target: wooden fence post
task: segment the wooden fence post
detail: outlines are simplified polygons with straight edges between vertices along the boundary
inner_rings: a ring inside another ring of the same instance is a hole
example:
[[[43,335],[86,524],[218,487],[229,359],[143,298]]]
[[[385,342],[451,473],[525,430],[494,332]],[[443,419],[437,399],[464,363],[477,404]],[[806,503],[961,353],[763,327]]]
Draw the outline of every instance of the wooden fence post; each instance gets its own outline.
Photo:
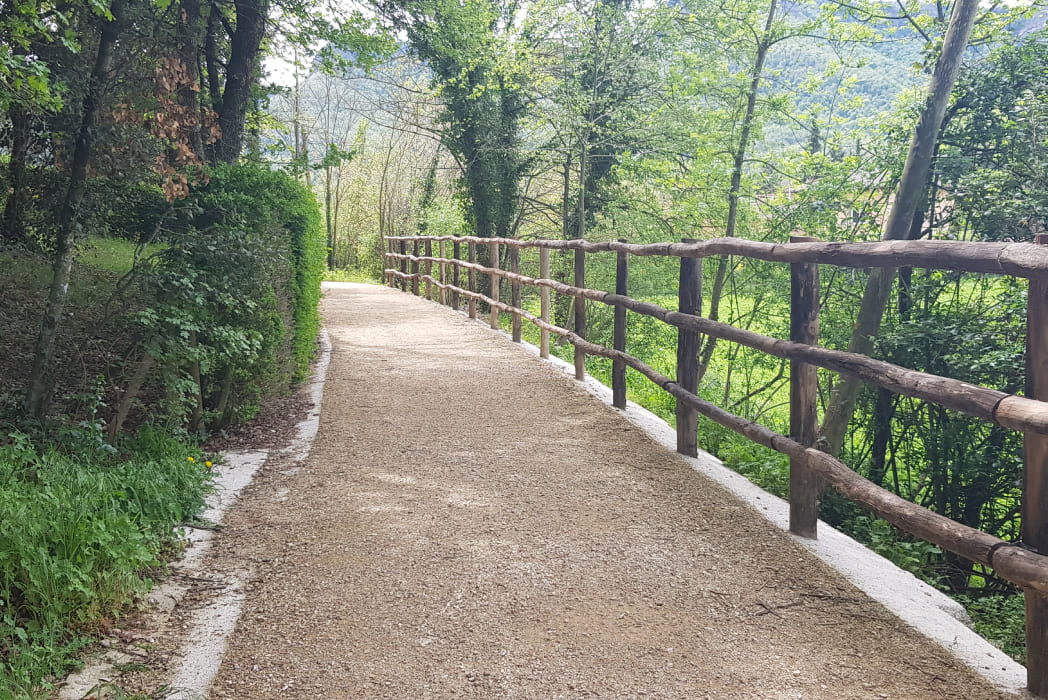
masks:
[[[549,287],[543,286],[540,289],[540,317],[542,321],[549,323],[550,317],[551,295],[551,291]],[[550,250],[544,246],[539,249],[540,259],[540,278],[545,279],[550,279]],[[549,357],[550,332],[543,327],[540,331],[540,357],[545,358]]]
[[[616,359],[612,364],[612,378],[613,406],[620,409],[626,409],[626,365],[624,361]],[[627,331],[626,323],[627,315],[627,309],[621,305],[616,305],[614,311],[613,346],[615,350],[625,352]],[[617,255],[615,294],[623,296],[628,296],[628,274],[629,256],[627,252],[619,251]],[[622,243],[628,242],[620,239]]]
[[[394,242],[387,237],[384,237],[385,245],[384,264],[386,283],[387,286],[392,287],[394,286],[394,276],[392,273],[392,268],[393,258],[392,258]]]
[[[1022,500],[1022,542],[1041,554],[1048,554],[1048,437],[1027,431],[1024,435],[1025,463]],[[1030,278],[1028,292],[1026,366],[1026,397],[1048,402],[1048,280],[1041,278]],[[1048,693],[1048,595],[1026,588],[1025,596],[1028,689],[1034,696],[1045,697]],[[1036,244],[1048,245],[1048,234],[1038,234],[1035,238]]]
[[[416,259],[412,261],[412,291],[415,296],[420,296],[420,288],[418,276],[420,267],[417,258],[419,257],[420,251],[420,241],[416,238],[413,242],[413,255]]]
[[[494,273],[490,273],[491,291],[490,298],[496,302],[500,301],[499,295],[500,291],[500,277]],[[499,244],[495,242],[490,244],[490,265],[492,269],[499,270]],[[499,310],[494,306],[490,306],[490,328],[497,331],[500,327],[499,322]]]
[[[790,340],[817,346],[819,330],[819,306],[818,265],[813,263],[791,263],[791,313]],[[817,429],[818,378],[816,366],[798,361],[790,361],[790,434],[794,440],[806,446],[814,445]],[[799,536],[815,539],[817,535],[818,503],[822,486],[817,476],[801,460],[790,458],[790,531]],[[790,236],[791,244],[817,240],[806,236]]]
[[[460,268],[457,262],[453,265],[452,274],[452,284],[455,289],[451,292],[451,305],[455,310],[459,310],[460,300],[460,293],[457,291],[460,285]],[[455,261],[459,261],[461,256],[460,242],[456,240],[452,246],[452,256]]]
[[[424,263],[424,273],[427,278],[432,277],[432,261],[428,258],[432,258],[432,241],[427,238],[424,243],[426,259]],[[433,286],[431,280],[426,278],[425,285],[426,294],[425,295],[427,300],[433,300]]]
[[[580,338],[585,339],[587,330],[586,323],[586,300],[581,297],[574,297],[575,326],[574,331]],[[574,249],[574,287],[585,288],[585,252],[581,249]],[[585,352],[576,345],[574,349],[574,356],[575,378],[580,381],[585,378]]]
[[[513,313],[512,324],[512,340],[517,343],[521,343],[522,327],[522,318],[520,312]],[[518,311],[521,307],[521,285],[519,281],[511,280],[511,306]],[[511,272],[519,274],[520,270],[520,249],[517,247],[511,247],[509,251],[510,259]]]
[[[408,261],[403,257],[401,257],[398,263],[398,269],[403,274],[407,274],[408,270]],[[402,277],[397,281],[401,291],[407,292],[408,286],[408,280],[404,277]],[[407,244],[405,240],[401,240],[398,247],[399,253],[401,256],[406,256],[407,252]]]
[[[698,388],[698,365],[699,333],[678,328],[677,361],[676,383],[683,389],[695,394]],[[680,261],[680,269],[678,299],[678,309],[680,313],[697,315],[701,314],[701,271],[702,259],[682,257]],[[697,411],[678,400],[676,410],[677,452],[692,457],[697,456],[697,429],[698,415]],[[695,239],[682,239],[687,244]]]
[[[441,285],[446,284],[445,271],[445,263],[441,261],[438,265],[438,280]],[[437,296],[440,304],[447,305],[447,290],[438,286]],[[441,239],[438,243],[438,256],[442,261],[445,257],[445,241]]]
[[[475,242],[469,241],[467,244],[467,252],[468,262],[475,265],[477,262],[477,251]],[[476,276],[476,272],[474,268],[469,268],[468,273],[468,290],[473,293],[477,292]],[[468,301],[468,314],[470,319],[476,319],[477,311],[477,303],[475,298],[471,296]]]

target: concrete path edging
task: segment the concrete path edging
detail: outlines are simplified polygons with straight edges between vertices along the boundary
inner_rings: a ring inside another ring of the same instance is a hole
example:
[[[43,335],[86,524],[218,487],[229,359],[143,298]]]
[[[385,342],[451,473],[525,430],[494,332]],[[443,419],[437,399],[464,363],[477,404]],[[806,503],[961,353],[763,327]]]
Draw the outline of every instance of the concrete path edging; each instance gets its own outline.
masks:
[[[207,697],[213,680],[219,671],[226,649],[228,639],[235,629],[245,595],[245,586],[253,573],[249,570],[227,572],[228,585],[216,599],[195,612],[187,638],[191,640],[184,649],[182,659],[169,685],[171,690],[165,697],[169,700],[196,700]],[[226,507],[232,503],[243,488],[249,484],[256,471],[271,459],[286,466],[285,472],[297,471],[299,464],[307,458],[318,431],[324,384],[332,347],[326,329],[322,328],[319,334],[320,353],[310,383],[310,394],[313,405],[306,417],[297,424],[295,437],[289,445],[274,452],[259,462],[230,490],[231,498]],[[201,552],[189,565],[199,572],[203,557]],[[219,522],[226,508],[222,508],[214,522]]]
[[[191,640],[182,651],[182,659],[163,696],[168,700],[200,700],[207,697],[211,683],[218,671],[230,636],[240,615],[246,581],[250,578],[251,571],[221,572],[223,589],[218,597],[194,613],[187,639]],[[219,525],[244,488],[250,484],[258,470],[270,460],[276,460],[293,470],[307,457],[318,429],[325,376],[330,361],[331,343],[326,330],[322,328],[318,336],[320,351],[310,383],[311,411],[296,425],[296,434],[289,446],[276,450],[250,450],[223,452],[223,461],[215,467],[215,488],[206,498],[207,508],[199,515],[204,521]],[[147,604],[160,616],[166,618],[184,598],[190,587],[187,580],[216,575],[203,569],[214,533],[212,529],[186,527],[185,538],[188,546],[182,559],[171,564],[172,575],[155,587],[147,596]],[[136,658],[125,650],[110,648],[103,639],[101,653],[87,662],[84,668],[66,678],[57,696],[58,700],[79,700],[118,675],[116,665],[136,662]]]
[[[964,607],[943,593],[846,535],[820,520],[817,541],[790,535],[796,541],[843,575],[858,588],[922,634],[948,650],[964,663],[1003,691],[1019,695],[1026,687],[1026,668],[989,642],[969,627],[970,621]],[[727,489],[772,524],[788,534],[789,503],[765,491],[702,450],[696,459],[678,455],[695,469]],[[667,449],[676,454],[676,434],[674,429],[659,417],[629,400],[624,414],[627,419]],[[610,407],[612,403],[612,389],[588,374],[582,384],[587,391]],[[574,379],[574,365],[551,355],[546,361]],[[521,342],[521,349],[537,357],[540,349],[530,343]],[[503,331],[491,331],[511,341],[510,336]],[[485,322],[478,319],[478,323],[490,329]]]

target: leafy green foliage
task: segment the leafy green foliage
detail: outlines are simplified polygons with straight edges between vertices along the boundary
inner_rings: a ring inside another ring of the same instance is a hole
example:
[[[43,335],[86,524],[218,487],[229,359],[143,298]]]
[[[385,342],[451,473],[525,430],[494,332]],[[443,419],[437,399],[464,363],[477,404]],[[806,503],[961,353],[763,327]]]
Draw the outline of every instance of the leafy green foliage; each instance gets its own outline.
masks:
[[[433,83],[443,102],[441,142],[464,166],[460,194],[471,223],[480,237],[514,235],[514,220],[519,207],[520,181],[526,170],[527,162],[522,149],[520,123],[527,105],[527,97],[523,87],[528,78],[526,66],[517,58],[522,46],[511,36],[516,5],[495,0],[419,0],[409,3],[386,3],[383,9],[398,28],[407,32],[413,52],[433,71]]]
[[[986,240],[1025,239],[1042,228],[1048,220],[1048,180],[1045,175],[1048,158],[1048,141],[1044,136],[1048,118],[1048,48],[1044,33],[1026,38],[1022,43],[1003,45],[963,75],[955,92],[954,102],[950,109],[938,160],[944,184],[977,237]]]
[[[11,432],[0,445],[0,697],[32,697],[46,687],[48,677],[70,666],[81,635],[115,614],[135,596],[149,590],[148,570],[158,565],[163,547],[169,547],[175,535],[174,526],[187,521],[203,508],[203,496],[210,485],[210,474],[196,449],[146,428],[137,437],[124,439],[118,452],[97,449],[84,442],[65,442],[50,447],[36,444],[25,433]]]
[[[144,335],[145,350],[158,362],[167,392],[168,413],[180,422],[187,414],[192,431],[207,425],[218,427],[251,416],[265,393],[305,377],[319,328],[319,288],[324,266],[324,240],[318,208],[311,194],[287,174],[250,165],[217,167],[210,182],[196,197],[197,212],[184,230],[169,237],[168,246],[153,256],[140,284],[154,302],[133,316]]]
[[[297,381],[305,376],[315,348],[315,339],[320,326],[319,313],[320,282],[324,271],[326,243],[319,208],[311,191],[285,173],[254,165],[243,165],[216,170],[202,200],[204,207],[226,212],[226,225],[238,220],[246,227],[275,238],[283,246],[290,277],[286,291],[292,311],[293,379]]]
[[[978,633],[1022,664],[1026,664],[1025,623],[1025,611],[1023,595],[993,595],[981,597],[960,596],[959,600],[964,604]]]
[[[903,569],[919,575],[927,581],[934,582],[937,577],[931,564],[942,555],[942,551],[934,545],[920,540],[915,540],[901,533],[884,520],[867,515],[861,515],[843,524],[842,529],[858,537],[871,549]]]
[[[88,181],[80,212],[80,226],[97,238],[113,237],[135,242],[149,240],[158,232],[170,208],[158,186],[99,176]],[[55,216],[54,202],[59,201],[67,184],[66,178],[54,169],[31,168],[26,171],[25,195],[32,204],[27,210],[23,223],[27,239],[23,244],[40,250],[53,251],[55,244],[54,236]],[[10,194],[5,188],[0,194],[0,210]]]

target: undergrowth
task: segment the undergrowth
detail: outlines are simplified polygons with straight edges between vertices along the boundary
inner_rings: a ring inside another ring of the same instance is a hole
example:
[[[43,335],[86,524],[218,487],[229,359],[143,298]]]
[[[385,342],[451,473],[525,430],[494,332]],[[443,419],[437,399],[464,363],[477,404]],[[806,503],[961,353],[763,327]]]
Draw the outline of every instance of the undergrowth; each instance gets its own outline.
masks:
[[[124,438],[114,449],[104,449],[83,430],[80,440],[67,435],[61,444],[47,444],[25,432],[9,431],[0,441],[0,698],[44,698],[56,678],[76,665],[75,652],[97,631],[105,629],[136,597],[150,590],[152,573],[162,564],[162,552],[171,550],[177,536],[176,526],[193,518],[203,507],[203,498],[211,482],[210,472],[198,450],[147,426],[137,436]]]

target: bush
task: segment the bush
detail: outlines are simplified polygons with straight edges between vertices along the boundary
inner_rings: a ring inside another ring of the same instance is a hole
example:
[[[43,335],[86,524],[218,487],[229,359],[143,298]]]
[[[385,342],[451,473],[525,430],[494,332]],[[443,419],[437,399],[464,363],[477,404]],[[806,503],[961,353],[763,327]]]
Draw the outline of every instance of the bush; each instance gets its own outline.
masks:
[[[267,393],[282,390],[307,375],[320,323],[318,307],[326,244],[313,194],[287,174],[253,165],[221,166],[213,170],[210,183],[194,194],[194,214],[167,238],[167,247],[152,257],[141,281],[148,305],[133,316],[143,336],[142,351],[156,362],[155,377],[166,393],[166,412],[177,426],[186,423],[191,431],[220,428],[252,416]]]
[[[95,177],[88,180],[80,212],[80,222],[84,231],[89,231],[92,236],[122,238],[136,243],[152,235],[170,208],[159,186],[124,178]],[[68,183],[68,177],[52,168],[30,167],[26,173],[26,193],[29,199],[24,221],[29,239],[38,249],[53,251],[57,205],[64,200]],[[0,210],[6,202],[7,181],[5,175],[2,179],[4,186],[0,198]]]
[[[89,181],[83,204],[81,208],[84,228],[96,236],[120,238],[136,243],[151,238],[170,208],[160,186],[119,178],[94,178]]]
[[[314,351],[316,336],[320,326],[319,313],[320,283],[325,269],[326,239],[319,208],[312,192],[285,172],[272,170],[253,164],[217,167],[212,173],[210,184],[203,190],[200,199],[206,223],[221,212],[225,225],[238,223],[249,230],[267,233],[282,249],[287,258],[289,277],[286,291],[293,314],[292,342],[294,361],[293,377],[297,380],[305,377]]]

